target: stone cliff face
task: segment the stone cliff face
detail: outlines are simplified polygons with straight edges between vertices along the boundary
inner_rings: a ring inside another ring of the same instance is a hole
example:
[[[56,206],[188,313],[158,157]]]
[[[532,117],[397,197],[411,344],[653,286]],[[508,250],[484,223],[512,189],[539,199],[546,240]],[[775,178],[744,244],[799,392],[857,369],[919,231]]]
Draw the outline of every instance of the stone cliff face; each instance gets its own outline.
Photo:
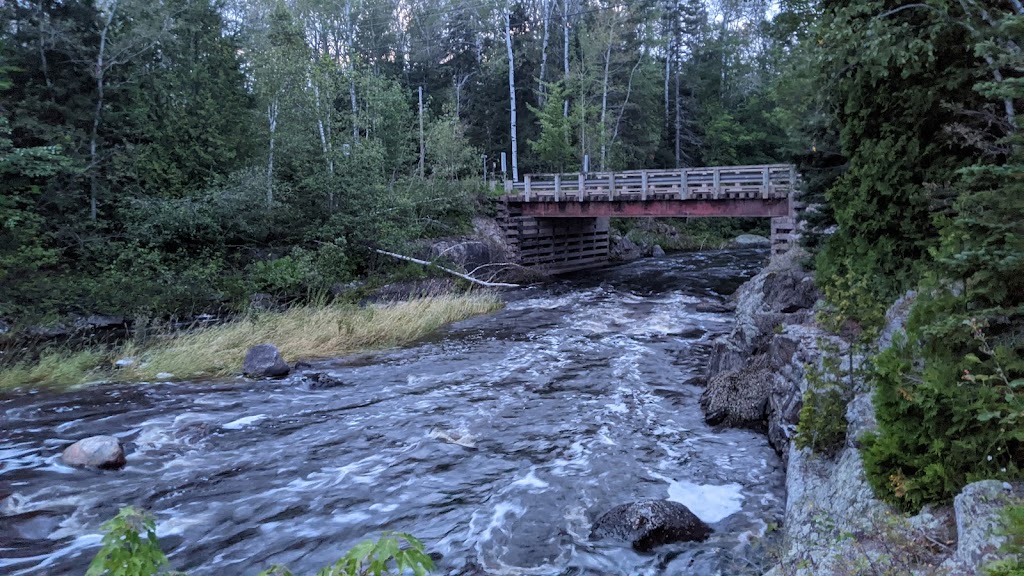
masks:
[[[818,298],[811,275],[799,268],[800,255],[794,251],[775,260],[736,292],[736,325],[732,333],[716,341],[708,366],[708,385],[701,399],[709,423],[749,427],[766,431],[771,444],[787,464],[787,501],[777,565],[768,573],[774,576],[877,573],[926,574],[980,574],[982,565],[996,558],[1001,539],[992,532],[1000,511],[1015,488],[992,480],[967,485],[953,507],[927,508],[913,517],[901,514],[875,498],[866,480],[858,447],[860,436],[876,427],[872,395],[866,384],[855,380],[846,392],[852,399],[846,407],[847,440],[831,459],[797,448],[793,441],[804,395],[808,388],[807,367],[820,366],[827,353],[842,356],[841,372],[858,368],[866,358],[855,353],[851,358],[847,342],[815,325],[812,310]],[[894,304],[876,348],[888,346],[894,334],[901,331],[914,295],[909,294]]]

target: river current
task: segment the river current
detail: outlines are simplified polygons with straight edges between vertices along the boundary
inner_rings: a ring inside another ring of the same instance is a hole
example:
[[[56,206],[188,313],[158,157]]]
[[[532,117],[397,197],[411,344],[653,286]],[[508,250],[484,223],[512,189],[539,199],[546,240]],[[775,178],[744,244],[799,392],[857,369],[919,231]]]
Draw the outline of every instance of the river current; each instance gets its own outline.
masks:
[[[759,573],[759,539],[783,516],[785,472],[764,436],[750,431],[712,428],[704,423],[697,399],[711,341],[732,327],[732,313],[697,312],[698,304],[722,301],[766,261],[764,250],[698,253],[640,261],[506,294],[507,306],[497,313],[454,324],[428,339],[400,349],[315,363],[314,369],[345,382],[339,387],[312,389],[293,378],[277,381],[230,380],[132,385],[106,384],[69,392],[18,392],[0,396],[0,574],[82,574],[100,544],[99,525],[129,503],[152,512],[172,567],[195,576],[251,574],[278,562],[303,575],[335,561],[354,543],[389,530],[413,533],[440,557],[437,574],[583,576]],[[650,554],[637,554],[626,545],[588,540],[591,521],[614,505],[647,498],[669,498],[683,503],[716,530],[706,542],[664,546]],[[128,465],[120,471],[80,471],[61,464],[60,451],[74,440],[97,434],[118,435],[126,445]]]

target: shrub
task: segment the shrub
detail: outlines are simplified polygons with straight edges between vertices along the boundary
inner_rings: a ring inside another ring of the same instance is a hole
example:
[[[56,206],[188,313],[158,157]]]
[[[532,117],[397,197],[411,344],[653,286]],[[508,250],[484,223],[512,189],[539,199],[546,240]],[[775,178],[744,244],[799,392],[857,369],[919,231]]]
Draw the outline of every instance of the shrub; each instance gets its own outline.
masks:
[[[819,347],[823,353],[821,366],[806,364],[805,369],[808,386],[803,395],[803,402],[794,440],[796,446],[801,449],[806,448],[817,454],[827,457],[832,457],[839,452],[845,443],[847,430],[846,407],[851,398],[851,369],[843,370],[839,347],[819,340]]]
[[[168,565],[168,560],[159,546],[155,531],[155,521],[152,515],[129,506],[121,509],[117,516],[103,524],[104,535],[102,541],[102,548],[90,564],[86,576],[150,576],[158,573]]]
[[[1024,369],[1024,361],[1012,347],[1004,345],[992,347],[980,326],[961,325],[952,333],[935,334],[936,321],[929,318],[926,331],[918,324],[923,308],[916,307],[911,319],[911,340],[901,339],[877,357],[874,378],[876,388],[875,401],[879,430],[865,439],[864,461],[867,478],[881,498],[908,510],[916,510],[926,503],[949,501],[966,483],[983,478],[1013,478],[1018,476],[1020,463],[1024,461],[1024,430],[1018,420],[1024,409],[1024,399],[1021,395],[1024,380],[1017,377]]]

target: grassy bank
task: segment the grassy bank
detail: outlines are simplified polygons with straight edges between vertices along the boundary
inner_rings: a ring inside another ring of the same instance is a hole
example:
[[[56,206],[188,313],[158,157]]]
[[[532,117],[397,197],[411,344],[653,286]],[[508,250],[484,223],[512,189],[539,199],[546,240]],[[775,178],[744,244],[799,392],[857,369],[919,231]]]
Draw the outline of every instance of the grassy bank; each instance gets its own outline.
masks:
[[[250,314],[228,323],[198,330],[167,335],[143,344],[128,343],[110,350],[49,351],[42,354],[37,361],[0,367],[0,389],[24,387],[61,387],[106,380],[140,381],[154,379],[159,373],[170,373],[175,380],[229,375],[240,371],[243,357],[250,346],[269,342],[277,346],[287,361],[324,358],[398,346],[414,341],[449,323],[500,309],[500,300],[492,294],[466,294],[426,297],[391,304],[361,307],[350,304],[296,306],[284,312]],[[135,365],[114,371],[113,362],[120,358],[134,358]]]

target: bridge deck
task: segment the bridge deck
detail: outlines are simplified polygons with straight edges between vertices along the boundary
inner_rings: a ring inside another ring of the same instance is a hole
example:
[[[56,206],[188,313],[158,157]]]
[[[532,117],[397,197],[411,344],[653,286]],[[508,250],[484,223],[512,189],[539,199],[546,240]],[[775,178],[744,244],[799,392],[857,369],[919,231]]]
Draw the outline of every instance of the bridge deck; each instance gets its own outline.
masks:
[[[613,173],[585,173],[526,175],[521,183],[505,182],[506,201],[516,204],[578,202],[643,202],[656,200],[684,202],[693,201],[788,200],[794,190],[797,178],[795,167],[787,164],[692,168],[670,170],[644,170]],[[639,216],[664,214],[633,214]]]

